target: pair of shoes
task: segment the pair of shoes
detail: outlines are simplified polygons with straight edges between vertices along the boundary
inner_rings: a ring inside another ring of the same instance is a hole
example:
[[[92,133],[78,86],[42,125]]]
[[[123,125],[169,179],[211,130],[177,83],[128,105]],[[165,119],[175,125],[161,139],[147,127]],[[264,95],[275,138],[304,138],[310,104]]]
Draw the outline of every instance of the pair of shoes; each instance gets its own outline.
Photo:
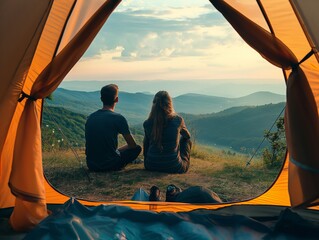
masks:
[[[156,186],[152,186],[150,189],[149,201],[160,201],[160,189]]]
[[[175,198],[176,198],[178,194],[182,192],[182,189],[173,184],[171,184],[167,186],[166,193],[166,202],[175,202]],[[155,185],[150,188],[149,202],[150,201],[160,201],[160,189],[156,186]]]
[[[182,189],[173,184],[171,184],[167,186],[166,195],[166,202],[175,202],[175,199],[178,194],[182,192]]]

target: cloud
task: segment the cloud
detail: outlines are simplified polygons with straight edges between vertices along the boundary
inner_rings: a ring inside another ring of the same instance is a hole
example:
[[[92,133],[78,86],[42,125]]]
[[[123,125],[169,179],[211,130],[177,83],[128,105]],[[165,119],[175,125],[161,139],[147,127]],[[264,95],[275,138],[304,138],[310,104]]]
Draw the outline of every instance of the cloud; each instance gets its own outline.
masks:
[[[272,79],[278,79],[278,76],[281,76],[281,70],[273,67],[264,60],[254,51],[239,41],[231,46],[216,44],[206,56],[180,56],[172,58],[162,58],[148,60],[132,61],[113,61],[119,58],[123,55],[124,48],[120,45],[112,50],[108,50],[101,53],[98,58],[91,58],[81,62],[76,65],[70,74],[69,79],[83,80],[87,79],[102,80],[143,80],[168,79],[183,80],[206,79],[254,79],[254,80],[267,78]],[[166,49],[162,54],[171,54],[172,49]]]
[[[119,61],[127,61],[146,60],[166,57],[187,56],[198,56],[200,53],[205,55],[207,51],[214,42],[229,42],[236,36],[230,32],[231,28],[223,22],[221,24],[219,13],[206,13],[201,15],[195,19],[188,19],[184,21],[151,17],[149,16],[156,16],[155,12],[151,10],[147,10],[148,16],[141,16],[135,13],[127,12],[114,13],[111,17],[108,22],[85,55],[85,58],[95,57],[104,51],[113,49],[119,45],[123,47],[122,53],[119,57],[113,58]],[[204,24],[209,18],[211,24]]]
[[[156,19],[169,20],[179,21],[198,18],[200,16],[204,14],[206,14],[213,11],[215,12],[217,11],[212,8],[211,8],[203,6],[198,6],[194,7],[182,7],[176,8],[178,7],[168,9],[146,10],[141,10],[133,11],[132,14],[133,15],[137,17],[156,18]]]
[[[146,7],[151,1],[135,0],[137,1],[125,1],[123,7],[112,14],[84,56],[67,77],[69,79],[98,79],[102,80],[111,79],[117,80],[131,79],[140,80],[163,79],[202,79],[225,78],[275,78],[281,77],[281,72],[276,70],[241,40],[238,35],[216,10],[211,5],[201,4],[194,6],[187,0],[182,7],[182,0],[174,0],[174,7],[165,8],[160,5],[152,8]]]

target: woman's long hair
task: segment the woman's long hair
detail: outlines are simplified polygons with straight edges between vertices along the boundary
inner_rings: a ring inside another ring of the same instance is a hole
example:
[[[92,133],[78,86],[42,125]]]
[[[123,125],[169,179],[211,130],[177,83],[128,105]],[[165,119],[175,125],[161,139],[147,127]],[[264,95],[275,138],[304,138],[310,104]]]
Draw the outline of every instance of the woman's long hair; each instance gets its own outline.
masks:
[[[173,106],[172,99],[168,93],[167,91],[160,91],[155,94],[151,111],[148,120],[151,120],[153,123],[152,131],[151,135],[151,139],[155,142],[158,147],[162,148],[162,137],[163,129],[166,124],[168,119],[174,117],[175,113]]]

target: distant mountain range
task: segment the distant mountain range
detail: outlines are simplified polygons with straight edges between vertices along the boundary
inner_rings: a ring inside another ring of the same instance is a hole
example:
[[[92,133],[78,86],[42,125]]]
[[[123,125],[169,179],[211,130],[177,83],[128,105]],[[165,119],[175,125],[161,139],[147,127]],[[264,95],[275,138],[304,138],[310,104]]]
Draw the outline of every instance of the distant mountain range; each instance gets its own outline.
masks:
[[[274,103],[285,102],[285,96],[269,92],[257,92],[252,94],[245,96],[237,98],[232,98],[218,97],[206,95],[196,94],[186,94],[176,97],[173,99],[176,110],[178,112],[197,114],[216,113],[232,107],[239,106],[256,106]]]
[[[198,142],[205,143],[205,144],[226,146],[238,151],[242,151],[245,149],[256,149],[263,138],[265,130],[269,130],[279,115],[283,110],[285,106],[285,103],[279,103],[277,104],[269,104],[261,106],[251,107],[234,107],[215,114],[203,115],[200,117],[196,117],[192,119],[187,116],[185,118],[189,128],[193,131]],[[277,129],[272,129],[273,131]]]
[[[118,85],[121,92],[122,91],[131,93],[140,92],[147,92],[154,94],[160,90],[166,90],[174,97],[190,92],[208,95],[227,97],[239,97],[247,95],[254,92],[265,91],[281,94],[285,94],[286,87],[282,79],[273,80],[269,79],[248,80],[246,79],[223,79],[201,80],[145,80],[141,81],[133,80],[122,80],[96,81],[92,80],[86,81],[70,81],[66,80],[61,83],[60,87],[65,89],[79,91],[97,91],[107,84],[114,83]]]
[[[273,104],[285,101],[285,96],[269,92],[257,92],[249,95],[237,98],[229,98],[189,93],[173,98],[173,102],[176,112],[192,114],[206,114],[219,112],[232,107],[239,106],[255,106],[273,103]],[[91,92],[75,91],[58,88],[53,94],[53,100],[46,100],[48,106],[61,107],[77,113],[88,115],[93,112],[102,107],[99,91]],[[135,93],[119,92],[119,102],[116,106],[116,111],[121,113],[133,124],[137,124],[143,122],[150,112],[153,95],[145,93]]]
[[[269,129],[285,106],[284,102],[277,104],[270,104],[262,106],[252,107],[236,107],[228,109],[218,113],[201,115],[181,114],[185,120],[187,127],[196,143],[211,145],[222,146],[233,149],[237,151],[248,152],[258,147],[262,140],[265,130]],[[86,119],[85,115],[72,112],[60,107],[49,107],[45,106],[43,113],[43,122],[42,127],[46,137],[52,137],[51,131],[55,129],[55,135],[56,139],[66,138],[73,146],[76,142],[80,146],[84,146],[84,128]],[[131,130],[133,134],[143,135],[142,123],[135,125],[131,125]],[[266,142],[263,147],[267,144]]]
[[[179,96],[173,99],[176,111],[180,113],[184,118],[187,126],[195,138],[196,142],[212,145],[224,146],[232,148],[235,150],[240,150],[257,148],[263,137],[264,130],[269,129],[285,106],[284,100],[284,96],[267,92],[259,92],[239,98],[226,98],[195,94],[187,94]],[[47,100],[45,104],[43,119],[43,126],[48,125],[53,126],[52,118],[59,124],[64,134],[82,145],[84,144],[84,126],[86,117],[92,112],[102,107],[99,98],[99,92],[87,92],[73,91],[62,89],[57,89],[53,95],[53,100]],[[142,122],[146,119],[150,109],[153,95],[142,93],[130,93],[120,92],[119,103],[115,110],[125,115],[133,129],[134,133],[142,134]]]

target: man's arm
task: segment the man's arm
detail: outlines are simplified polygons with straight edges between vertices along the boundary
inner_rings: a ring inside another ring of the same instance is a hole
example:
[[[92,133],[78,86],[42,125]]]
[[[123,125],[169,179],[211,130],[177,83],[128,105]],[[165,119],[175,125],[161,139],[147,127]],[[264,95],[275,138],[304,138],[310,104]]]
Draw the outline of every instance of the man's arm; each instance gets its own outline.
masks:
[[[130,134],[127,134],[123,135],[123,136],[127,144],[119,148],[118,150],[121,151],[126,149],[135,148],[137,145],[132,135]]]

